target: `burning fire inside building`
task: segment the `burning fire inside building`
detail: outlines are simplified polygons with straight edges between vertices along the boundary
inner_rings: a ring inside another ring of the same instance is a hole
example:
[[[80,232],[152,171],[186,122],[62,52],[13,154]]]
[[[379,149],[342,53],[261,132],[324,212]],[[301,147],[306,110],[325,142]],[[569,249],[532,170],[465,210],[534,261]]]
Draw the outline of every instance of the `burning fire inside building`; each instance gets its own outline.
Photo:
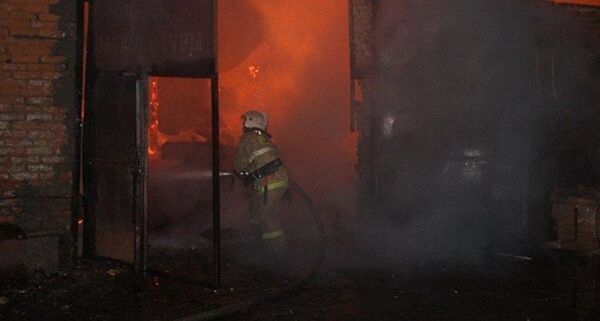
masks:
[[[600,0],[511,1],[449,0],[95,0],[6,0],[0,4],[0,269],[0,320],[334,320],[462,320],[483,319],[504,320],[595,320],[600,312],[600,232],[597,228],[600,197]]]

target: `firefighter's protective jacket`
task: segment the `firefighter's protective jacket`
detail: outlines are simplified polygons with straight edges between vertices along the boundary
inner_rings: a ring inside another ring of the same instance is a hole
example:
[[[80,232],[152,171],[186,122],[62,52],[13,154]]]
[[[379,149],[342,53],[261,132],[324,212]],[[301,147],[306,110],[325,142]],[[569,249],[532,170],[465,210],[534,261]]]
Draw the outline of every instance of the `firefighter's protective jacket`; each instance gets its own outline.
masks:
[[[280,153],[277,147],[271,142],[270,135],[265,131],[258,129],[246,129],[241,138],[235,153],[234,164],[234,168],[237,173],[242,176],[253,173],[262,168],[266,165],[281,158]],[[254,181],[254,186],[257,191],[262,191],[265,187],[269,190],[288,187],[288,181],[287,172],[282,164],[274,173]]]
[[[233,163],[235,171],[242,177],[261,177],[254,180],[254,191],[250,204],[250,223],[256,233],[274,253],[280,253],[286,248],[286,241],[280,220],[280,203],[287,190],[288,184],[288,179],[286,171],[280,160],[280,154],[278,149],[271,141],[268,133],[259,129],[246,129],[238,145]],[[264,172],[260,169],[269,168],[267,176],[257,175],[252,175],[253,173]],[[269,165],[276,164],[276,166]]]

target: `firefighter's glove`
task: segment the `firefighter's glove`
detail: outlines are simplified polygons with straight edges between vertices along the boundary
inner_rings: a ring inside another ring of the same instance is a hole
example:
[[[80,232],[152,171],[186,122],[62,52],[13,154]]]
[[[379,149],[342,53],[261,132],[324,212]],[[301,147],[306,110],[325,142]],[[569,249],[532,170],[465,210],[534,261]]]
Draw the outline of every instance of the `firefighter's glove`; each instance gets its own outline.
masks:
[[[243,171],[245,172],[240,172],[239,171],[238,176],[246,186],[252,183],[253,181],[253,179],[250,173]]]

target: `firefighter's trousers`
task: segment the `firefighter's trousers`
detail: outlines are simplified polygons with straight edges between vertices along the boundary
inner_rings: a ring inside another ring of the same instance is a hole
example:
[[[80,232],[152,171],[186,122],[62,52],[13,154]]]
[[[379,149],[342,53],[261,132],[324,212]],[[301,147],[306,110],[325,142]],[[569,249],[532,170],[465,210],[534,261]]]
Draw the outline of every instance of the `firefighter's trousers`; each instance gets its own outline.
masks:
[[[268,251],[276,254],[280,254],[287,249],[287,243],[281,222],[281,206],[282,200],[287,190],[287,185],[279,188],[264,190],[266,189],[255,190],[252,198],[250,210],[250,222],[256,235],[262,242]]]

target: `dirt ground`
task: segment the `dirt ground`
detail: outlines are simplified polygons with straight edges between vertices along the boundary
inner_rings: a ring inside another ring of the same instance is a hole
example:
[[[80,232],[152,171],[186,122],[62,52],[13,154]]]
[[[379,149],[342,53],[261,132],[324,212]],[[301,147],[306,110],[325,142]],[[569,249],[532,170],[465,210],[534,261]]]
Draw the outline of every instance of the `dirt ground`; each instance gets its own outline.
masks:
[[[558,253],[546,253],[543,257],[527,260],[500,256],[482,266],[407,267],[389,266],[376,268],[363,266],[343,267],[326,260],[320,274],[301,290],[257,307],[225,317],[226,320],[524,320],[596,320],[600,314],[600,261],[593,257],[580,257]],[[235,261],[224,261],[222,287],[216,290],[210,286],[210,261],[192,250],[184,251],[164,251],[154,255],[173,269],[169,270],[156,264],[150,266],[163,273],[148,276],[143,292],[136,292],[131,271],[127,265],[109,261],[85,260],[74,270],[49,274],[40,271],[29,277],[16,275],[4,279],[0,285],[0,320],[22,321],[67,320],[171,320],[210,309],[239,302],[286,287],[302,278],[301,273],[291,274],[286,272],[287,267],[277,269],[258,267]]]

